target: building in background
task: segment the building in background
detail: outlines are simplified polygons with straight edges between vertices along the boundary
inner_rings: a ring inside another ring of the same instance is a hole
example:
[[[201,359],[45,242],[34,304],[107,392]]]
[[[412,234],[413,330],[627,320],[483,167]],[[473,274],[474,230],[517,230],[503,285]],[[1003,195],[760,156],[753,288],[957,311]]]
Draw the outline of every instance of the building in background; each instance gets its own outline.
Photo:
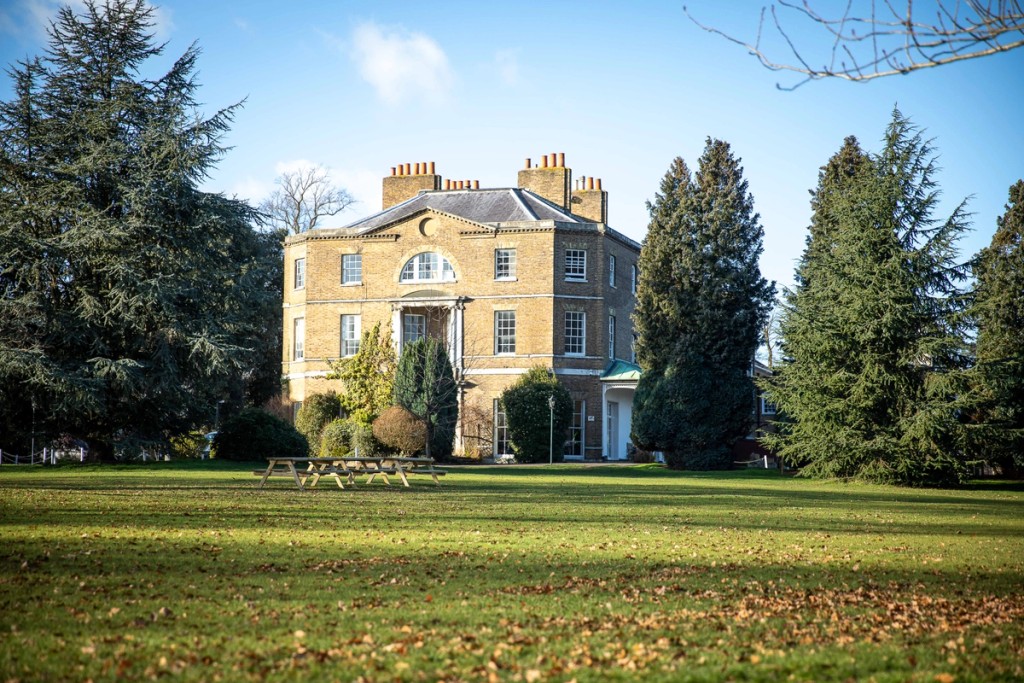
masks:
[[[510,445],[497,397],[531,366],[547,367],[571,393],[575,402],[573,425],[564,447],[566,459],[626,459],[635,376],[630,376],[634,338],[631,317],[634,309],[640,245],[607,225],[608,199],[600,180],[585,177],[574,181],[563,154],[551,154],[535,165],[528,158],[515,187],[480,189],[478,181],[441,179],[433,162],[397,165],[383,181],[383,211],[341,228],[321,228],[286,238],[283,349],[287,398],[297,407],[308,394],[341,388],[326,376],[331,361],[356,353],[362,332],[379,322],[390,331],[396,348],[429,334],[446,343],[460,389],[460,415],[455,452],[487,458],[508,454]]]

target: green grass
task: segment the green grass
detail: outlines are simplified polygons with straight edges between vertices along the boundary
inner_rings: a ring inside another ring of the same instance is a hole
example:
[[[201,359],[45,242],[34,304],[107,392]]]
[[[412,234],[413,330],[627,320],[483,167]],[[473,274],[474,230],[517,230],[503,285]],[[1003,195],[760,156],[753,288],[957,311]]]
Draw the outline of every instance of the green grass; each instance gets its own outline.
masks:
[[[331,482],[301,494],[283,477],[256,491],[252,466],[213,462],[121,467],[0,468],[0,680],[401,680],[422,681],[565,680],[862,680],[893,681],[1010,680],[1024,678],[1024,494],[1020,485],[981,484],[960,490],[934,491],[795,480],[759,471],[707,474],[673,473],[655,466],[456,468],[437,487],[422,477],[409,489],[374,484],[340,492]]]

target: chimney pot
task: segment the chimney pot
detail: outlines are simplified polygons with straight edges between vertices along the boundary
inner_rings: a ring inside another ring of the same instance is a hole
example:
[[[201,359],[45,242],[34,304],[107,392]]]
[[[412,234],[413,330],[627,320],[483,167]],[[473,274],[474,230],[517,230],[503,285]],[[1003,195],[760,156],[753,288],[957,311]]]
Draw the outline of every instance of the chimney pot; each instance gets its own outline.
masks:
[[[548,168],[548,155],[543,155],[542,158],[542,168]]]
[[[409,163],[405,163],[404,166],[404,174],[407,175],[411,175],[411,164]]]
[[[429,162],[429,172],[431,175],[435,175],[435,163],[436,162],[433,161]]]
[[[475,190],[479,190],[480,188],[479,180],[474,180],[473,183],[473,189]]]
[[[602,190],[602,182],[600,178],[598,178],[597,181],[597,190]]]
[[[563,153],[559,153],[558,156],[558,166],[561,167],[565,167],[565,154]]]
[[[414,165],[414,174],[416,175],[420,175],[422,171],[421,170],[421,164],[417,161]]]
[[[396,169],[395,167],[391,167],[390,172],[391,170],[391,176],[395,176],[396,174]]]
[[[525,161],[525,169],[530,169],[531,167],[531,158],[526,158]]]
[[[594,179],[595,178],[592,177],[588,178],[588,188],[586,189],[593,190],[594,188]]]
[[[556,167],[557,154],[555,153],[551,153],[550,158],[550,163],[552,168]]]

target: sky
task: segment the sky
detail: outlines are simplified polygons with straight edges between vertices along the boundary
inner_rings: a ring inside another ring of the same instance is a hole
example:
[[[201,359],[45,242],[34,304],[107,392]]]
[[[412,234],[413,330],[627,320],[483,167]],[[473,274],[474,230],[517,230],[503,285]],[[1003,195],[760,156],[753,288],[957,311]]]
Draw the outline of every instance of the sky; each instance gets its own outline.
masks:
[[[479,180],[482,187],[513,187],[525,160],[562,152],[574,175],[601,178],[609,196],[609,226],[641,242],[649,220],[647,208],[673,158],[680,155],[693,170],[709,136],[729,142],[741,163],[765,231],[762,273],[782,286],[791,284],[810,220],[809,191],[816,185],[818,170],[851,134],[869,151],[877,151],[896,106],[931,138],[939,156],[940,219],[966,199],[973,229],[959,244],[965,259],[990,242],[1010,186],[1024,174],[1024,49],[864,83],[822,79],[788,92],[777,87],[797,84],[798,76],[767,70],[741,47],[699,28],[685,15],[682,2],[547,1],[506,3],[292,0],[167,0],[156,4],[156,38],[167,43],[163,56],[144,68],[143,77],[156,77],[194,41],[202,51],[198,64],[199,99],[205,113],[244,101],[224,142],[231,147],[203,188],[257,203],[272,191],[278,174],[307,164],[323,164],[359,204],[323,224],[338,227],[380,210],[382,178],[397,164],[434,161],[443,178]],[[59,3],[49,0],[4,0],[0,5],[0,64],[43,53],[47,25]],[[698,20],[749,41],[756,37],[761,2],[688,0],[687,9]],[[797,18],[785,24],[809,61],[825,62],[829,46]],[[788,58],[777,36],[766,35],[779,61]],[[0,79],[0,100],[12,98],[10,77]]]

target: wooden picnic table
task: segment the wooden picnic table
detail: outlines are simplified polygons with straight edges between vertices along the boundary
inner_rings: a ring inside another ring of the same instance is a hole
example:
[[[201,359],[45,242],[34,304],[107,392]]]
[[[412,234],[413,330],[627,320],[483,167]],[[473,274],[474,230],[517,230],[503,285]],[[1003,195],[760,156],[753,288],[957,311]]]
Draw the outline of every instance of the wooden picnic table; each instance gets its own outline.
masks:
[[[270,476],[290,476],[300,490],[315,487],[321,477],[332,477],[340,489],[345,489],[344,482],[354,487],[356,475],[368,474],[367,483],[371,483],[379,475],[387,485],[391,485],[388,474],[397,474],[405,487],[409,487],[408,475],[413,474],[429,474],[436,485],[440,483],[438,477],[447,474],[442,470],[436,470],[434,459],[421,457],[379,456],[343,456],[326,458],[312,457],[269,457],[266,470],[257,470],[253,473],[261,477],[258,487],[262,489]]]

